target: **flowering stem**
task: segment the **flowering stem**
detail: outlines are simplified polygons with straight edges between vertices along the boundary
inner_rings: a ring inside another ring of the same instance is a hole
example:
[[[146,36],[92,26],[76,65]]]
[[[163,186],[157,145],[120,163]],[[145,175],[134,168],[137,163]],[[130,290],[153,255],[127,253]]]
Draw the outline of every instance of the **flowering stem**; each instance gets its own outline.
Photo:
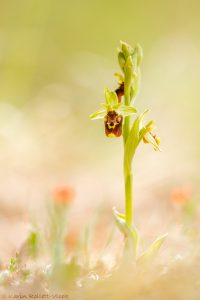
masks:
[[[132,177],[131,166],[128,166],[128,168],[126,162],[125,164],[126,159],[125,154],[125,147],[126,143],[130,130],[130,116],[126,116],[124,121],[123,130],[124,151],[124,174],[125,194],[125,212],[126,224],[129,226],[133,225],[132,224],[133,215],[132,210]],[[124,91],[124,99],[125,105],[130,105],[130,85],[128,84],[126,84],[126,78],[125,76]]]
[[[107,87],[104,92],[105,96],[105,103],[102,103],[102,108],[96,111],[90,115],[91,120],[104,118],[105,134],[109,137],[119,137],[123,134],[124,154],[124,163],[123,161],[124,175],[125,203],[125,214],[120,214],[114,207],[113,212],[116,223],[119,229],[123,234],[125,238],[125,254],[129,253],[134,255],[134,258],[137,259],[137,250],[140,237],[133,223],[133,186],[132,163],[136,150],[142,140],[146,144],[151,144],[155,150],[160,150],[159,145],[160,142],[158,137],[154,134],[152,132],[154,122],[152,120],[144,126],[143,123],[143,119],[148,110],[145,111],[141,114],[136,116],[133,122],[131,122],[131,115],[137,113],[137,111],[133,104],[133,103],[138,91],[140,79],[140,66],[142,58],[142,48],[137,44],[134,49],[126,43],[121,41],[121,46],[118,50],[118,62],[122,72],[122,74],[117,73],[115,74],[118,79],[119,87],[114,91],[110,91]],[[156,240],[145,254],[142,259],[150,256],[159,249],[166,236],[165,235]]]

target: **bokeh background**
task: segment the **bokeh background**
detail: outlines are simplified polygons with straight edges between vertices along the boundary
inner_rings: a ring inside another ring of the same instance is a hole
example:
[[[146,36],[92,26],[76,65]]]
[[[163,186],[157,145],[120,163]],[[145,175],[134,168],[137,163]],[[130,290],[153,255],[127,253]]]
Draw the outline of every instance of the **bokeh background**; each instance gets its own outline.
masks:
[[[173,208],[169,198],[174,188],[189,188],[196,197],[199,192],[199,150],[200,81],[199,77],[200,63],[200,1],[173,0],[165,1],[151,0],[130,1],[54,0],[0,0],[0,237],[0,258],[9,257],[25,239],[31,218],[43,219],[42,211],[54,188],[61,185],[73,187],[76,195],[72,211],[71,223],[80,228],[102,205],[112,220],[111,209],[113,204],[123,211],[123,191],[122,162],[123,148],[121,139],[109,139],[105,137],[101,121],[90,121],[88,115],[98,108],[103,99],[103,87],[116,88],[116,80],[113,75],[119,69],[117,61],[117,48],[121,39],[133,45],[139,42],[143,48],[144,56],[142,67],[142,83],[136,104],[140,113],[147,108],[151,110],[148,117],[156,120],[158,134],[161,138],[162,153],[157,153],[148,145],[142,145],[136,156],[134,164],[134,198],[135,222],[143,233],[154,237],[167,229],[173,214]]]

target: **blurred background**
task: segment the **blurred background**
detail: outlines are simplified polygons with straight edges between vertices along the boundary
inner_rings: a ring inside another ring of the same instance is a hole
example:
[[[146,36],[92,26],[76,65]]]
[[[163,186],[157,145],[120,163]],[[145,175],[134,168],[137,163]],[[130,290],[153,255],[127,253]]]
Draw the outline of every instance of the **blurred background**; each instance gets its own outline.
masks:
[[[113,205],[123,212],[123,175],[122,164],[123,148],[121,139],[109,139],[104,136],[103,121],[90,121],[88,115],[98,108],[103,99],[103,91],[105,87],[116,88],[117,84],[113,74],[119,70],[117,59],[117,49],[120,40],[126,41],[133,46],[140,42],[144,52],[142,67],[142,84],[136,103],[139,112],[150,108],[149,118],[155,119],[157,124],[157,133],[161,139],[162,153],[157,153],[148,145],[141,145],[134,162],[134,198],[135,222],[143,233],[154,237],[166,230],[172,218],[173,210],[170,196],[174,189],[189,189],[194,196],[199,194],[200,135],[199,114],[200,81],[199,77],[200,63],[200,4],[198,0],[140,1],[131,1],[53,0],[0,0],[0,237],[0,258],[8,257],[25,239],[31,217],[37,218],[38,222],[43,219],[43,210],[55,187],[63,185],[72,187],[75,192],[71,223],[80,228],[85,221],[92,218],[96,210],[103,206],[105,211],[112,220],[111,211]]]

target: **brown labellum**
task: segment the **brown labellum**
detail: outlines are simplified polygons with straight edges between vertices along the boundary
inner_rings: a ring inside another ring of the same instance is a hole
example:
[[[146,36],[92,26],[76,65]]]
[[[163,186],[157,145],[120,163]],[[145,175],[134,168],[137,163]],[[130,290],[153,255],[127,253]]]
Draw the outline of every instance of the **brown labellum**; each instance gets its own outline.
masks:
[[[111,137],[120,137],[122,134],[122,128],[123,116],[118,114],[117,112],[113,111],[109,111],[105,117],[104,120],[105,128],[105,132],[106,136]]]

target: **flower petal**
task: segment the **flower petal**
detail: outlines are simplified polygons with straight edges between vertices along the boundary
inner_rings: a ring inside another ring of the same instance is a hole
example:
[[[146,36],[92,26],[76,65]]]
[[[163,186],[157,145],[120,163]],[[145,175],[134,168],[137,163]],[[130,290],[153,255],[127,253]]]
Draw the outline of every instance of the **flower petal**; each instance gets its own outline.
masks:
[[[116,93],[112,91],[109,91],[109,90],[107,87],[104,92],[106,100],[106,104],[112,107],[118,103],[118,98]]]
[[[99,119],[104,118],[104,117],[106,114],[106,110],[98,110],[93,113],[89,115],[91,116],[89,116],[91,120]]]
[[[161,150],[158,143],[153,135],[149,132],[148,132],[144,135],[144,139],[148,142],[146,143],[152,144],[153,148],[156,150],[162,151]]]
[[[137,112],[136,108],[131,106],[125,105],[122,104],[119,108],[120,114],[121,112],[123,116],[129,116],[136,113]]]

